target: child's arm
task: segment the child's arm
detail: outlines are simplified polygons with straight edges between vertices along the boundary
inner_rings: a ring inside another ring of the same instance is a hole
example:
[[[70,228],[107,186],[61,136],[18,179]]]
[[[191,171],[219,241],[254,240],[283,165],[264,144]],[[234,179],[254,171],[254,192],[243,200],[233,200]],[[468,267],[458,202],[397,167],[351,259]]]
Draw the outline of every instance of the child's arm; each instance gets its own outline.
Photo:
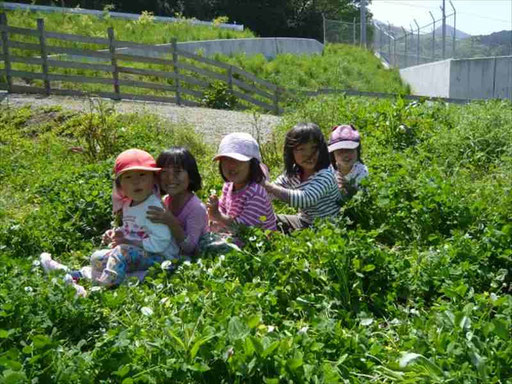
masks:
[[[277,184],[268,182],[269,181],[265,181],[261,184],[266,190],[267,192],[275,197],[280,200],[284,201],[285,203],[290,204],[291,200],[290,197],[290,192],[291,190],[278,185]]]
[[[186,234],[175,215],[168,209],[163,208],[155,206],[148,206],[147,218],[154,223],[158,223],[167,225],[170,230],[173,237],[174,237],[178,244],[182,243],[186,239]]]
[[[337,188],[336,182],[333,174],[331,173],[318,171],[320,172],[314,175],[313,175],[308,184],[301,189],[289,189],[278,187],[274,185],[270,186],[270,191],[279,198],[294,207],[299,208],[307,208],[315,205],[323,198],[327,195],[332,188]]]

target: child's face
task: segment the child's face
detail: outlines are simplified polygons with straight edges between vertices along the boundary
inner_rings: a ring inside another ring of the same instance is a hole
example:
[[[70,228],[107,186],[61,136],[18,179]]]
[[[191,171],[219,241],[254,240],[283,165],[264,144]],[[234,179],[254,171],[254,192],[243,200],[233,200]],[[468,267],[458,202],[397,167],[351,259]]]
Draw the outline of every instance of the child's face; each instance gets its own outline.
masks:
[[[305,171],[314,171],[316,167],[319,157],[319,149],[317,144],[312,141],[300,144],[293,148],[293,154],[295,163]]]
[[[337,169],[344,173],[348,173],[350,171],[357,160],[357,149],[339,149],[333,152],[336,164]]]
[[[134,204],[142,202],[148,198],[152,194],[153,190],[154,180],[154,172],[150,171],[132,170],[133,171],[128,171],[120,176],[120,182],[121,188],[123,192],[128,198],[132,199]]]
[[[249,181],[250,173],[250,161],[240,161],[232,158],[226,157],[222,157],[220,160],[222,173],[227,180],[234,183],[236,189],[244,186]]]
[[[187,192],[189,187],[189,177],[188,172],[184,169],[180,167],[170,166],[162,169],[159,175],[160,184],[161,188],[165,191],[171,196],[176,196],[183,193]]]

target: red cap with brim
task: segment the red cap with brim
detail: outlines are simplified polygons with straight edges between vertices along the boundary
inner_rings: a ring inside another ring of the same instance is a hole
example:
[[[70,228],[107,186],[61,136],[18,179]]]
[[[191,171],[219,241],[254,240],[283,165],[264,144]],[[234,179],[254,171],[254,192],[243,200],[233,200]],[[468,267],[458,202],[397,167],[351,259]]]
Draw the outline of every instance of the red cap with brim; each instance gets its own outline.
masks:
[[[126,172],[135,170],[142,171],[152,171],[154,172],[162,170],[156,166],[156,162],[152,156],[148,153],[142,150],[136,149],[130,149],[121,153],[116,159],[114,170],[115,176],[117,177]]]

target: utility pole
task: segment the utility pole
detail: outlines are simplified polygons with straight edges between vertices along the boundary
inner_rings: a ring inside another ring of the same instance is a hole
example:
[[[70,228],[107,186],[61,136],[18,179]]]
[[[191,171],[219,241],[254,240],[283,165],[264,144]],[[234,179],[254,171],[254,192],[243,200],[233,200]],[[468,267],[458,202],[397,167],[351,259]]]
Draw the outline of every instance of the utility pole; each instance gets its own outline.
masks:
[[[442,58],[445,59],[446,57],[445,47],[446,35],[446,19],[445,4],[445,0],[443,0],[442,13]]]
[[[360,32],[361,39],[361,44],[364,48],[365,47],[367,46],[366,31],[366,0],[361,0],[360,7],[360,13],[361,33]]]

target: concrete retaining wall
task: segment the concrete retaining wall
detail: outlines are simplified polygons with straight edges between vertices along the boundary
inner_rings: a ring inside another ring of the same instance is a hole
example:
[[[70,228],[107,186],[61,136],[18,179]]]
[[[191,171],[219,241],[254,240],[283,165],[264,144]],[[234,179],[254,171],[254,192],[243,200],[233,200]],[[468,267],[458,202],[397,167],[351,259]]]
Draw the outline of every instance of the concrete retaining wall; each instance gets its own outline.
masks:
[[[296,54],[321,54],[323,50],[323,45],[316,40],[312,39],[294,38],[247,38],[243,39],[231,39],[183,42],[178,42],[178,48],[185,51],[193,53],[201,52],[205,56],[211,56],[217,53],[223,54],[228,56],[240,53],[244,53],[248,56],[258,54],[263,54],[266,58],[271,59],[275,58],[279,54],[287,53]],[[163,44],[147,50],[136,48],[122,48],[117,51],[127,54],[143,55],[153,57],[160,57],[165,54],[169,54],[171,44]]]
[[[512,99],[512,56],[505,56],[501,57],[476,58],[468,59],[453,59],[400,69],[401,78],[409,84],[414,95],[468,99],[489,99],[493,98]]]
[[[442,61],[436,62],[406,68],[400,70],[401,78],[410,85],[412,94],[433,97],[450,97],[450,60],[446,60]]]

